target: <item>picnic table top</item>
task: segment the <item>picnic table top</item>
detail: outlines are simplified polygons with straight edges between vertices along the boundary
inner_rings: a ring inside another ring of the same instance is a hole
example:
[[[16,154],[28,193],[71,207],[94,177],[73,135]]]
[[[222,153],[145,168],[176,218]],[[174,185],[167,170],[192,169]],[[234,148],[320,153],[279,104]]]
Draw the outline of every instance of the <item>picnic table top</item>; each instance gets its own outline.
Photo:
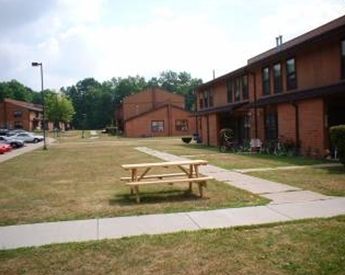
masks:
[[[127,170],[128,169],[142,168],[155,167],[173,166],[186,165],[205,165],[209,162],[205,160],[183,160],[181,161],[175,161],[161,162],[147,163],[131,164],[127,164],[121,165],[123,169]]]

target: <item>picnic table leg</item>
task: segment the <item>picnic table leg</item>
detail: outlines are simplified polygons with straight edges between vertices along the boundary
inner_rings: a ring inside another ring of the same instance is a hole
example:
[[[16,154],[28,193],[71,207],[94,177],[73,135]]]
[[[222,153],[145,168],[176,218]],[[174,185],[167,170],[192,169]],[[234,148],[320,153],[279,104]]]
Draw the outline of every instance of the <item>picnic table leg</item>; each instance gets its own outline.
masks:
[[[188,177],[191,178],[193,177],[193,165],[189,165],[189,173]],[[192,182],[189,182],[189,191],[192,192]]]
[[[134,182],[132,181],[137,181],[137,170],[135,167],[133,170],[132,168],[131,175],[131,181]]]
[[[200,197],[203,198],[203,187],[204,187],[206,182],[200,182],[198,183],[199,189]]]
[[[134,189],[136,197],[136,202],[139,203],[140,203],[139,191],[139,187],[138,186],[134,186]]]

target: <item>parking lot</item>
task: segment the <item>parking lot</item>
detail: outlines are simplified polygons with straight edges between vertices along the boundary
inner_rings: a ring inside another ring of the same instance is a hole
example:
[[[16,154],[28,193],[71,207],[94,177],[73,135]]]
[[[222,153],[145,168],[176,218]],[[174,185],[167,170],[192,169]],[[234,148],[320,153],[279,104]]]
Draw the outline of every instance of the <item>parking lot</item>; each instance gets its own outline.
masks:
[[[34,143],[25,143],[25,146],[21,148],[15,149],[12,150],[12,151],[4,153],[5,154],[0,154],[0,163],[6,161],[24,153],[29,152],[38,148],[43,147],[44,144],[43,141],[42,142]],[[48,144],[52,142],[55,139],[47,138],[46,137],[46,141]]]

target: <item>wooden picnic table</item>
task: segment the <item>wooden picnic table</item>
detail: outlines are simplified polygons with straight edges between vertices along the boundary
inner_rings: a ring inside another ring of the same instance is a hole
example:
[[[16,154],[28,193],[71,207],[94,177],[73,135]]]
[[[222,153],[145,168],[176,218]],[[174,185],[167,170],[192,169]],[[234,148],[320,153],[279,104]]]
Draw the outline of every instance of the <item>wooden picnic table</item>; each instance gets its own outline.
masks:
[[[203,165],[207,165],[208,162],[204,160],[184,160],[182,161],[178,161],[160,162],[150,163],[128,164],[121,165],[123,169],[124,169],[130,172],[130,176],[125,177],[121,177],[121,181],[126,181],[126,185],[130,186],[131,194],[135,193],[137,202],[140,202],[139,190],[139,186],[145,185],[162,184],[167,184],[180,183],[184,182],[189,183],[189,190],[192,191],[192,184],[193,182],[198,184],[199,188],[200,197],[203,197],[203,187],[207,187],[207,181],[213,178],[199,174],[199,166]],[[163,168],[168,168],[166,169],[177,167],[182,172],[176,173],[169,173],[151,174],[150,172],[156,168]]]

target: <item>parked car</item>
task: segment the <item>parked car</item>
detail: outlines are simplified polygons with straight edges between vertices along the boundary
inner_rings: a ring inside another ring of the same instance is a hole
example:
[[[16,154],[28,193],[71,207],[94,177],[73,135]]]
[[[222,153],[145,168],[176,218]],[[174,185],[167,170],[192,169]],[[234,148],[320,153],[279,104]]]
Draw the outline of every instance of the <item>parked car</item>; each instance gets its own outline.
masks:
[[[5,136],[9,134],[7,133],[11,132],[7,129],[1,128],[0,131],[0,136]]]
[[[0,143],[0,154],[2,154],[6,152],[8,152],[12,150],[12,147],[8,144],[4,143]]]
[[[19,133],[12,136],[10,137],[12,138],[21,140],[27,143],[31,142],[36,143],[42,141],[44,137],[40,135],[36,135],[32,133],[26,132],[21,132],[23,133]]]
[[[0,143],[5,143],[11,145],[12,148],[20,148],[24,146],[24,141],[17,139],[11,138],[13,137],[0,136]]]
[[[26,133],[28,132],[22,129],[16,129],[14,130],[8,130],[7,134],[5,135],[10,136],[11,136],[21,133]]]
[[[6,148],[1,146],[0,144],[0,154],[4,154],[6,152]]]

